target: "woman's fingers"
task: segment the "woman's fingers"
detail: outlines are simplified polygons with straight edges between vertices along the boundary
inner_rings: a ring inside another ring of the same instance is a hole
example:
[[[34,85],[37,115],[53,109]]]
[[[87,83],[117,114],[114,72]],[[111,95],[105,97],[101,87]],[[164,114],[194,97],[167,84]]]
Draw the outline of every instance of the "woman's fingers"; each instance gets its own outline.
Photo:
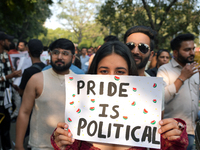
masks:
[[[182,132],[181,130],[177,129],[173,129],[168,131],[167,131],[161,135],[164,137],[162,138],[166,139],[167,138],[169,140],[173,140],[179,138]]]
[[[57,128],[54,133],[55,142],[58,147],[62,149],[65,147],[67,146],[65,145],[69,145],[73,144],[74,140],[72,137],[72,133],[68,131],[68,125],[65,123],[60,122],[57,124]]]
[[[57,128],[62,128],[67,129],[68,128],[68,124],[67,124],[63,122],[59,122],[57,125]]]
[[[161,127],[158,131],[161,135],[162,133],[163,138],[170,140],[174,140],[175,139],[180,138],[180,136],[182,132],[183,131],[179,130],[178,122],[172,118],[166,118],[168,119],[164,119],[159,122],[161,126]]]
[[[60,147],[73,144],[74,140],[71,136],[70,138],[70,134],[69,136],[61,135],[59,135],[59,137],[58,135],[56,139],[55,137],[55,142],[56,142],[58,147]]]

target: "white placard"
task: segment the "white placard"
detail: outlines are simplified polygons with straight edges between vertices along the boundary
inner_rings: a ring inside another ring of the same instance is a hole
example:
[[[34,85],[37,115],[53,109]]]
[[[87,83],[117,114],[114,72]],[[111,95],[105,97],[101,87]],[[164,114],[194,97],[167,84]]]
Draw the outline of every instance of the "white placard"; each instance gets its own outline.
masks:
[[[50,56],[48,52],[49,51],[43,51],[43,52],[40,56],[40,60],[45,64],[47,65],[47,60],[50,60]]]
[[[96,75],[65,75],[66,89],[66,97],[65,118],[65,122],[69,125],[69,129],[72,133],[75,139],[93,142],[107,143],[130,146],[155,148],[160,149],[160,135],[158,132],[159,126],[160,128],[159,122],[161,119],[161,115],[163,80],[162,78],[150,77],[128,76],[118,76]]]
[[[10,58],[12,63],[12,65],[15,70],[17,70],[20,60],[20,58],[25,57],[25,55],[23,54],[10,54]]]
[[[15,54],[10,54],[11,61],[15,70],[22,70],[22,75],[24,71],[24,70],[32,65],[32,63],[31,59],[27,54],[29,53],[25,52],[27,53],[23,52],[25,53]],[[21,81],[21,77],[17,77],[16,79],[15,77],[13,84],[17,85],[18,86],[20,85]]]

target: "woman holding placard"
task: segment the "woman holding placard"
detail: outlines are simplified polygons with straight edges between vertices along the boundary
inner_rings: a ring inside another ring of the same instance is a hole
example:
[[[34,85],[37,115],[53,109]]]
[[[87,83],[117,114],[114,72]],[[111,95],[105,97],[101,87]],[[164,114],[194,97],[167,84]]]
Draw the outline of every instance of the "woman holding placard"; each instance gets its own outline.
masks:
[[[118,41],[113,42],[109,42],[104,44],[97,52],[95,56],[88,72],[89,74],[108,75],[137,75],[137,71],[136,66],[131,53],[127,46],[122,43]],[[91,149],[96,150],[122,150],[127,149],[132,150],[136,149],[139,150],[143,150],[147,148],[132,148],[125,146],[111,144],[99,143],[95,143],[83,141],[76,140],[72,138],[72,134],[68,129],[68,125],[65,123],[58,123],[57,127],[51,137],[51,142],[54,149],[69,149],[74,150],[76,149],[87,150]],[[159,122],[161,127],[158,131],[161,135],[161,149],[167,150],[170,146],[170,149],[177,149],[182,150],[186,148],[188,144],[187,134],[186,132],[185,123],[183,120],[179,119],[167,118],[169,119],[164,119]]]

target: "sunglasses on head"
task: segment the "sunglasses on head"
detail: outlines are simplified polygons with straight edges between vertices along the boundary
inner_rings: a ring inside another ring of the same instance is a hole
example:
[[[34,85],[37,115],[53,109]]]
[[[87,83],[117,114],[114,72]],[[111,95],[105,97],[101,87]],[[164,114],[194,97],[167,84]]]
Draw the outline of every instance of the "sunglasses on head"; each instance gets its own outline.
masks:
[[[130,50],[132,50],[137,46],[138,46],[138,50],[139,49],[141,53],[146,54],[149,50],[150,49],[149,45],[142,43],[140,43],[136,45],[135,43],[131,42],[127,43],[126,44]]]

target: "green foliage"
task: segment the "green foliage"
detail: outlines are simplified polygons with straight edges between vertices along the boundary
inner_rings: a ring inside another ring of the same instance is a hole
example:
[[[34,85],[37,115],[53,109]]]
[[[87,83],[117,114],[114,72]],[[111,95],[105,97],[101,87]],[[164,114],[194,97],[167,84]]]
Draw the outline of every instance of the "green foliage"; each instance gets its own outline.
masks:
[[[38,37],[38,39],[42,41],[43,45],[48,46],[54,41],[60,38],[66,38],[70,40],[75,42],[76,44],[76,41],[74,41],[73,35],[70,31],[59,28],[58,28],[54,30],[53,29],[49,29],[48,28],[47,33],[46,35],[42,34],[41,33]]]
[[[46,34],[46,30],[43,26],[44,22],[45,22],[46,18],[50,17],[51,13],[51,12],[48,6],[52,4],[54,2],[51,0],[1,0],[0,7],[0,30],[6,32],[15,36],[15,38],[22,39],[29,39],[33,37],[33,36],[37,36],[41,33]]]
[[[103,44],[104,42],[103,40],[105,36],[107,33],[107,29],[100,24],[98,23],[93,22],[95,23],[88,22],[90,23],[87,23],[84,29],[82,41],[80,44],[79,45],[80,48],[84,47],[80,45],[82,43],[87,43],[87,46],[83,46],[86,47],[90,47],[90,46],[94,47],[98,47],[98,46]]]
[[[54,41],[60,38],[65,38],[70,40],[74,43],[78,43],[78,39],[75,36],[74,32],[72,32],[69,30],[58,28],[54,30],[53,29],[49,29],[48,28],[47,33],[46,35],[42,34],[41,33],[38,37],[38,39],[42,41],[43,45],[48,46]],[[95,35],[95,31],[94,33],[93,31],[94,35],[88,33],[88,35],[84,38],[83,39],[81,43],[79,43],[78,48],[81,49],[83,47],[91,47],[89,46],[98,47],[96,46],[101,45],[105,42],[103,40],[104,36],[99,34],[100,35]]]
[[[63,1],[59,6],[61,7],[62,11],[58,16],[59,20],[60,19],[62,24],[68,29],[72,31],[73,31],[73,36],[78,40],[77,43],[86,46],[96,46],[100,43],[96,42],[99,36],[103,36],[101,35],[104,34],[105,29],[98,23],[98,24],[94,22],[94,18],[95,19],[93,16],[95,15],[96,7],[99,3],[99,1],[95,0],[63,0]],[[104,31],[100,33],[99,31]]]
[[[157,37],[155,40],[156,45],[156,49],[165,48],[169,49],[169,43],[172,38],[178,34],[183,33],[192,32],[196,34],[199,34],[198,26],[200,21],[200,14],[199,16],[200,11],[197,5],[197,0],[184,0],[180,1],[174,0],[158,0],[160,1],[152,0],[133,1],[131,0],[106,0],[105,4],[102,5],[98,14],[96,18],[100,22],[106,27],[110,28],[110,33],[117,35],[122,41],[123,36],[127,29],[133,26],[138,25],[142,25],[149,26],[157,32]]]

